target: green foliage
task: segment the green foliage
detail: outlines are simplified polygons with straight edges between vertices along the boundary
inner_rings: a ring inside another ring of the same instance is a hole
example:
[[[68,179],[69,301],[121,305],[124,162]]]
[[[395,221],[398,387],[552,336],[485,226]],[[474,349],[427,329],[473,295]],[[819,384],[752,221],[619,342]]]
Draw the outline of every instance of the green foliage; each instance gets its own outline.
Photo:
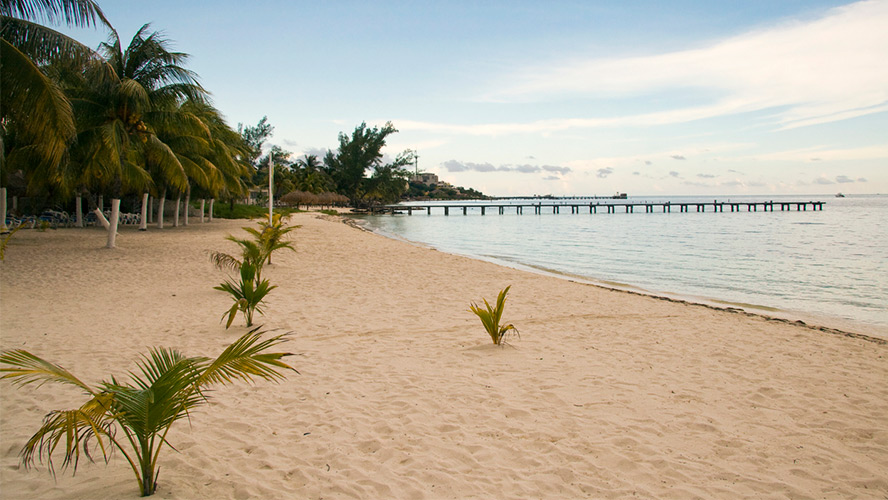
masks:
[[[51,382],[75,386],[86,393],[89,399],[80,407],[72,410],[55,410],[46,415],[43,424],[22,449],[22,461],[26,468],[45,460],[54,474],[53,456],[60,443],[64,441],[63,468],[73,464],[75,473],[82,452],[91,461],[90,449],[100,451],[107,462],[114,447],[120,451],[130,465],[137,479],[142,496],[150,496],[156,491],[158,474],[157,461],[164,444],[173,448],[166,438],[171,426],[208,402],[205,390],[214,385],[225,385],[237,380],[251,381],[255,379],[278,381],[284,378],[282,370],[296,370],[282,361],[289,353],[267,351],[287,340],[282,334],[264,340],[257,327],[230,345],[215,359],[203,357],[186,357],[174,349],[154,348],[138,363],[139,371],[130,372],[131,383],[124,383],[114,377],[94,387],[83,382],[62,367],[23,350],[4,351],[0,356],[2,378],[21,386]]]
[[[409,171],[402,167],[413,163],[414,153],[409,150],[403,152],[391,163],[383,165],[381,149],[386,145],[386,137],[398,131],[390,121],[381,128],[370,128],[364,123],[356,127],[351,137],[343,133],[339,134],[339,146],[338,153],[328,152],[324,159],[324,169],[334,185],[337,192],[348,197],[353,205],[360,207],[376,203],[387,203],[397,201],[406,189]]]
[[[511,324],[502,325],[501,322],[506,296],[512,286],[508,286],[499,293],[495,307],[491,307],[486,299],[482,299],[484,303],[485,308],[483,309],[473,302],[470,306],[470,311],[478,316],[487,332],[495,345],[502,345],[506,336],[513,331],[518,336],[518,330]]]
[[[4,261],[7,247],[10,240],[14,234],[25,226],[25,223],[21,223],[15,227],[11,228],[9,232],[1,237],[0,238],[0,261]]]
[[[248,126],[244,127],[242,123],[238,123],[238,132],[242,137],[248,148],[247,160],[258,170],[262,147],[266,141],[274,131],[274,127],[268,123],[267,116],[263,116],[256,126]]]
[[[246,161],[250,151],[240,135],[227,125],[219,112],[208,103],[206,90],[200,85],[195,74],[184,66],[189,55],[171,50],[169,41],[146,24],[139,29],[128,45],[122,41],[93,0],[61,0],[49,2],[17,1],[0,3],[2,18],[0,105],[0,179],[4,186],[11,175],[24,177],[29,195],[58,197],[64,203],[75,193],[101,193],[115,199],[127,194],[195,191],[202,198],[230,198],[244,194],[250,173]],[[109,39],[95,51],[37,22],[75,26],[101,25],[109,29]]]
[[[240,204],[233,204],[233,206],[221,203],[214,203],[213,216],[217,218],[230,219],[256,219],[262,217],[263,213],[267,219],[267,206]],[[288,208],[280,208],[276,207],[275,212],[279,211],[286,215],[299,212],[299,210]]]
[[[272,214],[271,223],[266,220],[259,220],[259,224],[261,231],[251,228],[242,228],[246,231],[254,236],[260,248],[263,255],[267,258],[267,262],[271,265],[271,257],[274,251],[285,248],[295,251],[292,243],[284,240],[287,233],[301,226],[297,226],[285,227],[286,220],[289,216],[284,217],[280,212]]]
[[[270,284],[267,279],[261,279],[257,272],[257,267],[250,262],[240,264],[240,281],[228,280],[213,289],[226,292],[233,298],[234,303],[230,309],[223,314],[223,319],[227,316],[226,329],[230,327],[238,311],[243,313],[247,327],[251,327],[253,323],[253,316],[256,311],[262,314],[261,305],[265,297],[275,286]]]
[[[451,200],[472,200],[489,199],[489,197],[474,189],[457,186],[452,188],[444,188],[434,184],[431,185],[416,181],[410,181],[408,189],[403,198],[415,200],[420,199]]]
[[[300,226],[285,227],[285,218],[279,213],[274,213],[270,224],[267,220],[259,221],[260,231],[255,228],[243,227],[254,239],[240,239],[229,235],[227,239],[239,245],[241,249],[241,258],[221,252],[213,252],[210,256],[213,263],[217,268],[237,270],[240,275],[240,281],[230,280],[214,288],[228,293],[234,300],[232,307],[223,315],[223,320],[227,314],[226,328],[230,327],[237,312],[243,312],[248,327],[252,325],[254,312],[262,313],[260,306],[264,298],[275,286],[271,286],[268,281],[261,278],[261,272],[265,263],[271,263],[271,255],[277,250],[286,248],[295,251],[291,242],[283,240],[286,234]]]

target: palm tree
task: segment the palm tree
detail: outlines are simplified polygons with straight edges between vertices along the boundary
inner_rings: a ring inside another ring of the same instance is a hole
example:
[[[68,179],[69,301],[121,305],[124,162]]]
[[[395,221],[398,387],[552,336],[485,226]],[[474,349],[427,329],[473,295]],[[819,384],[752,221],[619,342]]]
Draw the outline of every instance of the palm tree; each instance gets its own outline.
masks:
[[[78,133],[73,155],[81,165],[81,172],[85,179],[99,179],[112,198],[112,215],[107,246],[113,249],[120,196],[126,192],[143,192],[148,188],[187,190],[188,179],[185,169],[176,154],[158,135],[158,131],[177,126],[201,129],[201,124],[179,112],[179,105],[186,99],[203,100],[207,92],[197,83],[195,74],[181,66],[188,55],[169,51],[167,41],[157,32],[149,33],[150,25],[146,24],[135,35],[126,50],[122,49],[119,35],[113,29],[108,41],[99,47],[107,63],[84,75],[81,84],[71,89],[72,100],[78,116]]]
[[[177,115],[181,118],[172,123],[176,126],[158,129],[158,134],[164,142],[170,145],[185,170],[189,183],[186,192],[186,218],[192,188],[196,189],[199,194],[213,198],[228,191],[230,185],[238,195],[244,190],[244,183],[250,173],[248,165],[238,159],[245,157],[246,147],[239,135],[226,124],[219,111],[206,102],[187,100],[180,106]]]
[[[296,166],[298,167],[296,189],[316,194],[327,191],[332,187],[332,183],[330,179],[322,169],[322,164],[316,155],[305,154],[303,158],[296,160]]]
[[[130,372],[132,383],[126,384],[113,377],[97,386],[88,385],[60,366],[44,360],[24,350],[5,351],[0,356],[0,362],[6,365],[0,372],[20,386],[52,382],[72,385],[86,392],[90,399],[77,409],[49,412],[41,427],[28,441],[22,451],[22,462],[27,467],[46,458],[52,471],[52,455],[61,440],[66,440],[63,467],[73,464],[75,472],[82,450],[89,458],[89,449],[93,439],[107,461],[113,447],[122,453],[136,476],[142,496],[153,495],[157,486],[157,459],[164,444],[171,446],[166,437],[173,423],[187,417],[197,408],[208,403],[205,391],[211,386],[228,384],[238,379],[248,381],[258,378],[275,381],[283,379],[282,369],[296,370],[280,360],[292,353],[271,353],[266,351],[286,340],[284,334],[264,339],[258,328],[252,330],[227,347],[216,359],[201,357],[186,357],[174,349],[154,348],[139,364],[141,374]]]
[[[48,64],[71,63],[82,64],[96,57],[91,49],[68,37],[37,22],[39,21],[55,25],[65,22],[68,26],[87,27],[109,24],[98,6],[93,0],[1,0],[0,5],[0,103],[0,161],[0,212],[0,221],[5,221],[6,184],[9,173],[20,169],[28,174],[34,166],[42,167],[40,174],[29,177],[49,181],[59,177],[53,171],[62,162],[67,148],[75,134],[74,119],[70,103],[62,91],[43,71]]]

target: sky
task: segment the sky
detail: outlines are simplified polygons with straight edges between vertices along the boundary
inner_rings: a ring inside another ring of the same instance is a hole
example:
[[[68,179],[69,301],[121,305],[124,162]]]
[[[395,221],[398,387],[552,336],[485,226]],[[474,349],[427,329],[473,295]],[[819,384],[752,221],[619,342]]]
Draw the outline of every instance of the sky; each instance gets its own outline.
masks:
[[[447,1],[155,1],[97,0],[125,44],[145,22],[165,34],[176,50],[190,54],[188,63],[232,127],[255,124],[265,115],[275,129],[269,142],[290,151],[295,158],[337,147],[339,133],[349,134],[362,122],[375,127],[391,121],[399,132],[390,136],[385,151],[391,157],[408,148],[418,153],[418,170],[437,174],[442,180],[493,195],[680,195],[888,193],[888,1],[797,0]],[[108,37],[103,30],[62,29],[93,48]]]

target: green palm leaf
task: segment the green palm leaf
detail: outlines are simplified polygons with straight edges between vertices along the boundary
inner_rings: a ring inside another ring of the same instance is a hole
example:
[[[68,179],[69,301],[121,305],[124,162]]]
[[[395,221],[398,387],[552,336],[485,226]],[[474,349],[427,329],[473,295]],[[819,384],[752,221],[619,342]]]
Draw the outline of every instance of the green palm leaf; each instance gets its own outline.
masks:
[[[164,445],[171,446],[166,437],[172,425],[177,421],[188,417],[191,411],[208,402],[202,390],[214,384],[225,384],[238,380],[251,381],[256,378],[277,381],[283,378],[281,371],[294,369],[281,360],[291,353],[267,351],[285,341],[285,334],[263,339],[262,333],[255,328],[230,345],[214,360],[202,357],[186,357],[172,349],[154,348],[138,362],[139,371],[130,373],[131,383],[123,383],[114,378],[102,384],[100,392],[93,391],[64,369],[22,350],[3,352],[0,356],[4,377],[24,385],[35,382],[50,381],[71,384],[87,390],[91,396],[79,409],[50,412],[37,432],[28,440],[21,453],[26,468],[38,461],[47,463],[54,475],[53,456],[63,441],[65,450],[62,467],[73,465],[75,471],[82,453],[91,461],[90,449],[98,447],[106,461],[110,457],[111,445],[121,451],[134,472],[144,497],[155,492],[157,477],[157,460]]]
[[[45,383],[50,382],[67,384],[76,386],[91,394],[95,394],[95,391],[68,371],[59,365],[48,362],[24,350],[4,351],[0,357],[0,364],[12,366],[0,368],[0,373],[4,373],[1,379],[13,379],[13,383],[22,386],[35,383],[41,386]]]
[[[511,324],[502,325],[501,321],[506,298],[511,286],[508,286],[499,293],[495,307],[491,306],[486,299],[482,299],[485,307],[483,309],[473,302],[470,305],[470,311],[474,313],[481,321],[483,326],[496,346],[503,344],[506,335],[513,331],[517,335],[519,330]]]

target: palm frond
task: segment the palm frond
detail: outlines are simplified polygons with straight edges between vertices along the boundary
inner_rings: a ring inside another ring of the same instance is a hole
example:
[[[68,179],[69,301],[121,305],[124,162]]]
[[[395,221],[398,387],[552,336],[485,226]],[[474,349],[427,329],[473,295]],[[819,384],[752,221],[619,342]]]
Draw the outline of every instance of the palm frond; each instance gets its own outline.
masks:
[[[12,366],[0,368],[0,373],[4,373],[1,379],[11,379],[15,384],[24,386],[29,384],[36,383],[38,387],[48,382],[67,384],[76,386],[91,394],[96,395],[95,391],[64,368],[59,365],[49,362],[27,351],[19,349],[10,351],[4,351],[0,356],[0,363]]]
[[[29,143],[39,143],[47,161],[54,165],[59,163],[75,133],[71,104],[60,89],[24,54],[4,39],[0,39],[0,98],[3,104],[0,116],[4,121],[11,121],[17,125],[22,135],[22,140]]]
[[[65,23],[69,26],[85,27],[98,26],[99,22],[105,25],[110,26],[101,9],[93,0],[1,0],[0,5],[0,13],[4,16],[14,16],[30,20],[43,21],[53,24]]]
[[[228,269],[235,270],[239,269],[241,265],[241,261],[229,254],[221,252],[210,252],[210,259],[214,266],[219,269],[222,270]]]
[[[258,328],[254,328],[229,346],[203,370],[200,382],[201,386],[216,384],[227,384],[236,379],[251,381],[254,377],[276,381],[285,378],[278,369],[297,370],[280,360],[293,354],[284,352],[278,353],[267,353],[266,350],[286,341],[286,334],[278,335],[266,339],[262,339],[263,332]]]

